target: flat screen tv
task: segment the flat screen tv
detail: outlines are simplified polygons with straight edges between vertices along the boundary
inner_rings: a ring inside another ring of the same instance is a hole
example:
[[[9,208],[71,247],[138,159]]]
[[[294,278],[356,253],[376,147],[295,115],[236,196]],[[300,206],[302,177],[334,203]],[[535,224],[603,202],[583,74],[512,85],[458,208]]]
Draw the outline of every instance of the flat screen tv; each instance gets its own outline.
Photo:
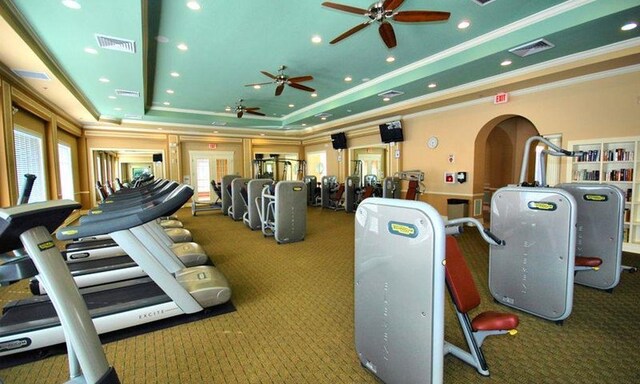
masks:
[[[341,133],[332,134],[331,137],[332,144],[334,149],[346,149],[347,147],[347,141],[346,136],[344,132],[339,132]]]
[[[401,121],[397,120],[378,125],[379,127],[381,139],[382,143],[403,142],[403,133],[402,128]]]

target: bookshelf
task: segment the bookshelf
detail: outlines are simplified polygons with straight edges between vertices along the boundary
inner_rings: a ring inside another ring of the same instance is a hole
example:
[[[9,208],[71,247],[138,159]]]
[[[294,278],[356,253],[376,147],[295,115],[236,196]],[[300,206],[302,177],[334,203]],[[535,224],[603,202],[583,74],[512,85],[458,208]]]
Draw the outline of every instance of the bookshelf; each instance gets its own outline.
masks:
[[[571,141],[567,144],[569,149],[575,151],[582,151],[582,155],[569,162],[567,168],[567,181],[571,182],[592,183],[605,183],[614,185],[621,189],[625,194],[624,229],[623,251],[640,253],[640,180],[635,171],[640,167],[640,159],[638,155],[640,148],[640,137],[626,137],[624,138],[611,138],[596,140]]]

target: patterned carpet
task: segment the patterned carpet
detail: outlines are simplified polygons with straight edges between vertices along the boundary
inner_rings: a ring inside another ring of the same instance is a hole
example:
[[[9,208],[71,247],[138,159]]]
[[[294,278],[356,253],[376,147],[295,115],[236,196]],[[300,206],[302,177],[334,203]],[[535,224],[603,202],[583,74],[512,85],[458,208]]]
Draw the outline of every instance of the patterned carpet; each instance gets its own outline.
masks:
[[[306,240],[302,242],[280,245],[218,212],[200,213],[194,218],[186,208],[180,212],[180,218],[232,284],[235,312],[107,344],[104,350],[124,383],[376,383],[376,379],[360,366],[353,344],[353,214],[309,208]],[[499,336],[488,338],[483,347],[491,372],[491,378],[480,377],[474,369],[451,356],[445,358],[445,383],[640,383],[640,333],[637,328],[640,323],[640,274],[625,274],[612,294],[576,285],[573,312],[562,326],[522,313],[519,333],[514,336]],[[0,371],[0,377],[6,383],[57,383],[67,380],[66,356],[58,356]],[[483,296],[482,309],[509,310],[490,300],[487,285],[488,246],[473,231],[468,230],[461,236],[460,244]],[[454,313],[450,309],[446,316],[446,340],[464,346]],[[0,288],[0,304],[26,294],[26,283]],[[640,265],[640,256],[625,255],[624,264]]]

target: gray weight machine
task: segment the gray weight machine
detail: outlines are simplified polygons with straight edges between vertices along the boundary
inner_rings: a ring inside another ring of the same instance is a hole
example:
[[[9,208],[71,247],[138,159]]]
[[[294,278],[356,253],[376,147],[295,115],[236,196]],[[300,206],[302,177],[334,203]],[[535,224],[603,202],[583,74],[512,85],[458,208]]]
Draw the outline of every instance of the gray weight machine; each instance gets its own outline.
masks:
[[[303,182],[307,185],[307,205],[312,206],[316,206],[320,205],[320,201],[321,197],[319,193],[319,189],[317,186],[317,180],[316,176],[308,175],[303,178]]]
[[[247,210],[247,184],[250,179],[246,178],[241,178],[237,177],[231,181],[231,205],[228,210],[228,214],[233,220],[237,221],[242,220],[244,215]]]
[[[361,181],[360,176],[354,175],[346,178],[345,182],[345,186],[344,207],[345,211],[350,213],[355,212],[360,201]]]
[[[538,183],[528,184],[525,181],[530,146],[536,140],[549,146],[544,155],[573,157],[579,154],[562,149],[542,137],[535,136],[526,141],[523,158],[519,185],[500,188],[493,196],[491,202],[491,232],[507,242],[504,247],[490,249],[489,264],[489,288],[493,297],[500,303],[546,319],[560,323],[569,316],[572,310],[574,282],[575,272],[597,268],[602,261],[596,257],[576,257],[576,230],[578,211],[578,205],[572,194],[563,189],[537,186]]]
[[[281,181],[273,185],[266,185],[262,190],[259,213],[263,235],[266,237],[273,236],[278,244],[295,242],[304,240],[306,232],[307,198],[306,185],[301,181]]]
[[[261,208],[261,198],[262,190],[266,187],[273,184],[273,180],[269,179],[252,179],[247,184],[247,209],[243,216],[243,222],[252,230],[260,229],[262,224],[260,218],[258,210]]]
[[[321,189],[321,204],[322,208],[327,208],[335,210],[344,209],[343,196],[345,188],[344,184],[338,183],[336,176],[325,176],[322,178]]]
[[[239,178],[241,176],[237,175],[227,175],[223,176],[221,182],[222,202],[221,206],[222,212],[225,216],[229,214],[229,209],[232,204],[232,197],[230,192],[231,190],[231,183],[235,178]]]

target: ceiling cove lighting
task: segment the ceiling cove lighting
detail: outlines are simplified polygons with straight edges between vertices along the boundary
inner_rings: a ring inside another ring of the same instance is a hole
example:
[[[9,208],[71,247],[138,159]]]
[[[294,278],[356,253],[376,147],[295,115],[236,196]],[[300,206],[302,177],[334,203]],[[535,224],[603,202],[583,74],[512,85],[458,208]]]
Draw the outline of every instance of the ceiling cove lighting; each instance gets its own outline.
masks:
[[[177,45],[177,47],[179,50],[186,51],[188,50],[188,46],[184,43],[181,43]]]
[[[200,10],[201,8],[200,4],[196,1],[188,1],[186,5],[188,5],[186,6],[192,10],[197,11],[195,10]]]
[[[512,61],[510,60],[505,60],[501,62],[500,65],[503,66],[508,66],[512,64]]]
[[[621,29],[623,31],[627,31],[632,30],[636,28],[638,24],[635,22],[629,22],[622,26]]]
[[[467,20],[462,20],[457,26],[457,28],[462,30],[468,28],[470,26],[470,22]]]
[[[62,3],[65,7],[72,9],[79,9],[81,8],[81,4],[78,2],[74,0],[63,0]]]

